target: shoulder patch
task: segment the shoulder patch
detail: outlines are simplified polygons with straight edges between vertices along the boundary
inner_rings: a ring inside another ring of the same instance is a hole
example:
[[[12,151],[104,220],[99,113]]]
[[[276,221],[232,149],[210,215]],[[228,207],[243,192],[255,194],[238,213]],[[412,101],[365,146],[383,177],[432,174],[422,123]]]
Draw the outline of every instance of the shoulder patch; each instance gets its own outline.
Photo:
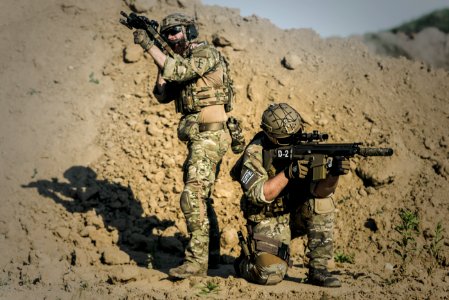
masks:
[[[252,170],[248,169],[246,169],[244,173],[242,175],[242,179],[241,179],[243,184],[247,185],[254,176],[255,174]]]
[[[252,170],[244,166],[242,172],[240,179],[240,182],[242,186],[245,191],[249,190],[256,181],[261,177],[259,174]]]

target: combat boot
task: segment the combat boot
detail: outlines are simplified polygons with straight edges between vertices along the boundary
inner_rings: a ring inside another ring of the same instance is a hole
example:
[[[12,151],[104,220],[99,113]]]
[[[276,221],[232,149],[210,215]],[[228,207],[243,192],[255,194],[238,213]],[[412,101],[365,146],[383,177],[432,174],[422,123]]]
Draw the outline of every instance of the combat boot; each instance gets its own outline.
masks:
[[[313,268],[309,269],[308,279],[308,283],[319,286],[328,287],[339,287],[341,286],[341,282],[336,277],[332,276],[330,272],[326,269],[318,269]]]
[[[199,263],[186,261],[181,265],[175,268],[170,269],[169,271],[169,275],[175,278],[183,279],[187,278],[191,276],[206,276],[207,274],[207,267],[202,267]]]
[[[217,269],[219,268],[220,260],[220,255],[218,254],[211,254],[210,256],[209,254],[208,264],[208,268],[211,269]]]

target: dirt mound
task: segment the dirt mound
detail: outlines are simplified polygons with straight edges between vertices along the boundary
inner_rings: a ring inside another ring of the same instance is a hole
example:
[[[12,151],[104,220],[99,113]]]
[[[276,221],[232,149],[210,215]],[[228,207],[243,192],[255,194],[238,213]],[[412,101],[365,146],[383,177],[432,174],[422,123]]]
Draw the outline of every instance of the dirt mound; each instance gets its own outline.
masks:
[[[446,8],[435,11],[385,31],[366,34],[360,37],[372,52],[380,55],[394,57],[398,58],[403,57],[416,61],[421,61],[430,67],[449,69],[449,9]]]
[[[85,0],[60,2],[52,0],[36,3],[21,1],[2,1],[0,35],[5,42],[1,44],[1,78],[0,143],[2,207],[0,219],[0,298],[111,298],[167,299],[211,297],[222,298],[274,298],[281,299],[330,297],[337,298],[447,298],[449,277],[447,270],[449,259],[447,204],[449,167],[448,161],[449,73],[443,69],[431,68],[420,62],[376,56],[358,39],[321,39],[314,31],[301,29],[282,30],[258,16],[241,17],[238,10],[204,5],[199,1],[151,0],[131,1],[130,6],[157,20],[176,10],[195,15],[199,22],[201,38],[215,44],[230,60],[239,103],[232,114],[242,119],[247,140],[259,131],[260,115],[270,102],[287,101],[300,112],[309,128],[329,133],[331,142],[363,142],[366,146],[392,147],[396,153],[390,158],[354,158],[351,162],[352,171],[342,179],[336,198],[338,203],[333,270],[343,282],[343,288],[328,290],[305,284],[304,238],[294,239],[292,247],[294,263],[287,279],[277,286],[263,287],[236,278],[231,263],[239,251],[235,232],[245,228],[240,209],[241,188],[227,174],[238,157],[230,152],[225,156],[213,196],[221,233],[222,265],[209,271],[209,277],[174,282],[167,280],[167,269],[180,263],[187,238],[186,226],[179,208],[179,194],[183,187],[181,169],[186,153],[185,145],[177,140],[176,127],[179,118],[172,105],[159,105],[150,92],[157,72],[152,60],[133,44],[131,31],[118,23],[120,10],[130,11],[123,1],[104,4]]]
[[[404,57],[412,60],[424,62],[428,66],[436,68],[443,68],[449,71],[449,34],[445,33],[434,27],[428,27],[416,33],[407,33],[399,32],[395,33],[391,32],[383,32],[364,35],[363,40],[370,50],[377,54],[394,57]]]

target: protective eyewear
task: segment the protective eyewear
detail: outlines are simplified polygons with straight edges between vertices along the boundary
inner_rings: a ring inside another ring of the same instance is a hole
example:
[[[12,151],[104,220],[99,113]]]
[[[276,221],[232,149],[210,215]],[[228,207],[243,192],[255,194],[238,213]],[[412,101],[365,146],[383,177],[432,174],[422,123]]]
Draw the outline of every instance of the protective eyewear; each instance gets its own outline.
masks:
[[[275,139],[277,143],[277,144],[282,145],[288,145],[292,144],[293,140],[294,140],[292,136],[288,136],[290,137],[279,138],[275,138]]]
[[[178,25],[167,29],[160,34],[166,38],[170,35],[173,36],[177,34],[182,31],[182,26]]]

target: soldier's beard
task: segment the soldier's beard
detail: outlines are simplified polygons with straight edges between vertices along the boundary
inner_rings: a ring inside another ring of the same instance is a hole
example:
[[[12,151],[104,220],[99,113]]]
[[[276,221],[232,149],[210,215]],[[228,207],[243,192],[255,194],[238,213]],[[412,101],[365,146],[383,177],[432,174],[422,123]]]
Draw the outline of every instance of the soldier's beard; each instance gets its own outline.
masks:
[[[187,44],[186,40],[183,38],[173,41],[170,41],[170,44],[174,52],[178,54],[182,54],[187,48],[188,45]]]

